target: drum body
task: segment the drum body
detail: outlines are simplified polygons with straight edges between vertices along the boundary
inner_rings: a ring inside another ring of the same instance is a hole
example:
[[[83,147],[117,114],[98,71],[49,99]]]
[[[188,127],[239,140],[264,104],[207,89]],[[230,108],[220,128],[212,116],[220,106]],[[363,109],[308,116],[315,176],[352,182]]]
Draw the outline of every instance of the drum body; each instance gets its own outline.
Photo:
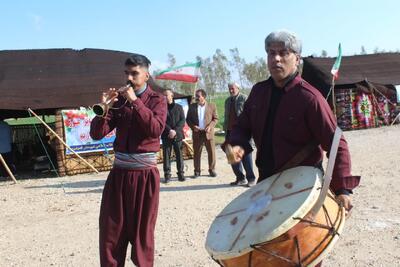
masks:
[[[322,174],[319,169],[311,167],[297,167],[272,176],[248,190],[232,201],[215,219],[209,230],[205,247],[216,262],[225,267],[236,267],[247,266],[251,267],[282,266],[313,266],[319,263],[333,246],[342,230],[344,225],[344,209],[338,205],[332,194],[327,195],[323,206],[315,216],[308,214],[317,201],[321,187]]]

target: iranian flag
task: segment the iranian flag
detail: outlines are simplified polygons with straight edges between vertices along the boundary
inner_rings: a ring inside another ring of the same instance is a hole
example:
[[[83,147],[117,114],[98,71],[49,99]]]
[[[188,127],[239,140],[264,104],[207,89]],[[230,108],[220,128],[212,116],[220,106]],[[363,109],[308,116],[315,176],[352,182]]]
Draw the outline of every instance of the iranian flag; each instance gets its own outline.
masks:
[[[333,75],[333,79],[336,80],[338,79],[339,75],[339,70],[341,62],[342,57],[342,53],[341,44],[339,43],[338,51],[338,55],[333,66],[332,65],[331,74]]]
[[[198,81],[200,73],[200,68],[201,62],[196,62],[194,63],[188,63],[184,65],[169,68],[158,73],[155,78],[157,79],[170,80],[180,81],[190,83],[195,83]]]

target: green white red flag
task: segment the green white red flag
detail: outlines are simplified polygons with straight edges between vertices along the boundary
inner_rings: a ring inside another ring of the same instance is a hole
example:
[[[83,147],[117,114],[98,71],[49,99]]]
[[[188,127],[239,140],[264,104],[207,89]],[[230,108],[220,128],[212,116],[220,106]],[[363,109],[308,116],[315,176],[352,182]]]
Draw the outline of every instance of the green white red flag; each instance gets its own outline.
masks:
[[[157,79],[170,80],[180,81],[190,83],[195,83],[198,81],[200,74],[200,68],[201,62],[196,62],[194,63],[189,63],[179,66],[169,68],[158,73],[155,78]]]
[[[332,65],[331,74],[333,75],[333,79],[336,80],[338,79],[339,75],[339,69],[341,64],[342,54],[341,44],[339,43],[338,51],[338,55],[333,66]]]

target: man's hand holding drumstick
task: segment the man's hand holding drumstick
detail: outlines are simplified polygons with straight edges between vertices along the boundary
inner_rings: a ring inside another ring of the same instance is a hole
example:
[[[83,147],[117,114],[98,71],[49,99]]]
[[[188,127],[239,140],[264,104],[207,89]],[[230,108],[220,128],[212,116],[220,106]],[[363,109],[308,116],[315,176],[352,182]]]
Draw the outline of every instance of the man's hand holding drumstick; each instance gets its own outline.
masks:
[[[225,147],[225,151],[228,161],[229,164],[234,164],[239,163],[242,159],[244,155],[244,149],[240,146],[231,146],[230,144],[226,144]]]

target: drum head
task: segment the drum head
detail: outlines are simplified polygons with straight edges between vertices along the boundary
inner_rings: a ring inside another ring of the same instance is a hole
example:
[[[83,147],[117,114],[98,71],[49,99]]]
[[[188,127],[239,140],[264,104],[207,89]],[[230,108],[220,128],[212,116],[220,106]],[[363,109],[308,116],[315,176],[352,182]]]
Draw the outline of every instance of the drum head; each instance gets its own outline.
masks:
[[[295,217],[303,218],[317,201],[321,187],[322,172],[318,168],[301,166],[274,175],[254,186],[240,195],[225,207],[222,211],[215,219],[209,229],[206,242],[206,248],[210,255],[219,260],[233,258],[244,254],[252,250],[251,245],[269,241],[285,233],[300,221]]]

